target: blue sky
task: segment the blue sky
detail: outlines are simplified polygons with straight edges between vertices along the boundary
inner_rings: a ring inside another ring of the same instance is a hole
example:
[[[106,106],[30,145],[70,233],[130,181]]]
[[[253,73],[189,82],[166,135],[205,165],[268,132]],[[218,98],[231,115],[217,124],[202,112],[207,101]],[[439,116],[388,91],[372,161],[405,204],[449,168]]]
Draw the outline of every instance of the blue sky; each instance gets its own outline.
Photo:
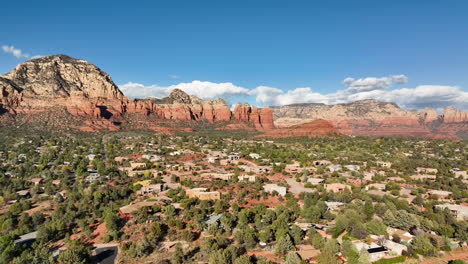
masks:
[[[308,102],[339,103],[369,98],[396,102],[406,108],[412,108],[453,106],[468,109],[468,1],[461,0],[441,1],[255,1],[190,1],[73,1],[11,1],[3,2],[0,20],[0,73],[8,72],[18,64],[35,55],[65,54],[90,61],[109,73],[126,94],[133,97],[162,96],[175,87],[181,86],[187,91],[205,98],[220,96],[231,102],[241,100],[260,105],[269,105]],[[16,57],[11,53],[18,49],[23,52]],[[407,78],[403,81],[393,77],[401,75]]]

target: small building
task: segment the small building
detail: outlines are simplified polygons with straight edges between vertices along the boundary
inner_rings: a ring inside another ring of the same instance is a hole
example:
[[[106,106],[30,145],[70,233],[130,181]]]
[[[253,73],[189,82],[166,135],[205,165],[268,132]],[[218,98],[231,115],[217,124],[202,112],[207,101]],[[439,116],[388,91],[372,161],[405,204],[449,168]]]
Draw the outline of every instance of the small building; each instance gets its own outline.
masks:
[[[254,175],[240,175],[239,177],[238,175],[238,180],[241,181],[255,182],[256,180],[256,176]]]
[[[85,181],[90,184],[100,180],[101,179],[101,175],[100,177],[99,173],[90,173],[89,176],[86,177]]]
[[[334,210],[335,210],[344,205],[344,203],[340,202],[326,201],[325,203],[328,209],[333,211]]]
[[[250,158],[255,159],[260,159],[261,157],[259,154],[255,153],[250,153],[249,156]]]
[[[146,169],[146,163],[140,162],[130,162],[130,165],[133,170]]]
[[[42,183],[43,181],[43,179],[41,178],[34,178],[29,181],[35,184],[33,185],[38,185]]]
[[[16,192],[21,198],[23,198],[27,199],[31,198],[31,195],[29,190],[23,190]]]
[[[287,189],[286,187],[280,186],[276,184],[265,184],[263,187],[264,191],[270,193],[272,193],[276,191],[278,194],[283,196],[286,195]]]
[[[217,214],[219,215],[215,215],[207,217],[204,221],[204,222],[206,225],[208,227],[214,224],[219,224],[220,220],[222,216],[222,214]]]
[[[220,192],[216,191],[207,191],[207,188],[192,188],[194,189],[190,189],[186,190],[186,193],[189,198],[197,198],[201,200],[219,200],[220,198]]]
[[[87,158],[89,161],[93,161],[95,159],[96,155],[94,154],[89,154],[88,156],[87,154]]]
[[[452,195],[452,192],[448,191],[438,190],[431,190],[427,191],[427,193],[429,196],[436,196],[442,199],[444,199]]]
[[[60,185],[61,181],[62,180],[54,180],[53,179],[52,184],[58,186],[56,185]]]
[[[359,252],[362,250],[366,250],[369,254],[369,260],[373,262],[378,260],[384,257],[388,254],[388,250],[383,246],[381,246],[375,243],[372,243],[369,245],[363,242],[359,241],[360,242],[353,242],[354,245],[358,251]]]
[[[455,178],[460,178],[461,176],[461,178],[466,180],[467,178],[468,180],[468,176],[467,171],[463,171],[457,168],[455,168],[450,171],[453,173]]]
[[[386,239],[383,244],[383,246],[387,248],[390,251],[395,253],[396,255],[401,256],[403,253],[403,251],[407,251],[408,250],[407,246],[403,245],[399,243],[397,243],[391,240]]]
[[[216,156],[208,156],[207,159],[208,162],[211,163],[216,163],[220,161],[220,158]]]
[[[231,173],[202,173],[201,176],[202,177],[204,178],[217,179],[228,181],[229,180],[233,177],[233,174]]]
[[[14,240],[14,244],[16,245],[20,245],[27,244],[29,245],[35,242],[37,238],[38,232],[39,231],[33,231],[35,232],[28,233],[20,236],[19,239]]]
[[[319,185],[325,183],[325,179],[319,178],[310,178],[306,181],[312,184],[313,185]]]
[[[240,156],[238,155],[228,155],[227,158],[228,161],[236,161],[240,159]]]
[[[468,220],[468,206],[466,206],[455,204],[450,204],[446,203],[446,204],[435,205],[435,209],[438,210],[443,210],[447,209],[451,212],[453,216],[459,220]]]
[[[342,170],[342,166],[340,165],[331,165],[327,166],[328,170],[333,173],[333,172],[337,171],[341,171]]]
[[[345,184],[337,183],[333,183],[331,184],[326,184],[325,187],[327,192],[343,193],[345,190],[346,189],[351,190],[351,186]]]
[[[165,157],[160,155],[150,154],[145,154],[141,157],[144,159],[146,159],[150,161],[150,162],[154,162],[163,161],[165,160]]]
[[[144,186],[139,190],[136,193],[139,195],[144,195],[154,193],[158,193],[162,191],[163,191],[164,185],[165,184],[149,184],[151,185]]]
[[[433,168],[428,168],[418,167],[417,169],[416,167],[416,172],[419,173],[424,173],[435,174],[439,171],[437,169]]]
[[[345,165],[344,167],[350,171],[356,171],[360,170],[361,167],[358,165]]]
[[[384,191],[386,189],[386,185],[382,183],[372,183],[374,184],[370,184],[365,187],[366,190],[369,190],[374,189]]]

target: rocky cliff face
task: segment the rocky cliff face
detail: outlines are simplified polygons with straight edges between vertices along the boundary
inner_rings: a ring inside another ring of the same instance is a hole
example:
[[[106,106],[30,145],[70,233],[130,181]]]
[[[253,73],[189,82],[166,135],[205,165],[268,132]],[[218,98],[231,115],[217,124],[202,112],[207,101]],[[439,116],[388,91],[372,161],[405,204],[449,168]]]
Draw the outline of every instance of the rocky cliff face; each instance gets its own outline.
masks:
[[[268,107],[261,109],[254,106],[252,107],[248,104],[243,104],[239,103],[235,106],[234,113],[234,120],[240,122],[253,123],[256,128],[260,130],[271,129],[275,128],[274,127],[272,113],[272,109]]]
[[[420,112],[415,110],[409,111],[402,109],[393,103],[380,102],[373,100],[364,100],[346,104],[329,105],[319,104],[309,104],[291,105],[272,108],[276,127],[290,127],[310,122],[314,120],[326,120],[330,122],[343,134],[356,135],[371,135],[375,136],[386,135],[432,137],[463,138],[468,135],[468,131],[465,125],[468,121],[468,112],[458,110],[451,108],[447,108],[443,111],[443,115],[439,116],[435,110],[430,108],[426,108]]]
[[[248,107],[249,114],[245,118],[234,119],[229,107],[223,99],[211,100],[202,100],[194,96],[189,95],[178,89],[173,90],[169,96],[161,99],[150,98],[141,100],[131,100],[125,97],[112,80],[110,76],[91,63],[63,55],[54,55],[31,60],[19,65],[12,71],[0,77],[0,114],[9,113],[15,115],[32,115],[61,108],[73,116],[88,119],[100,119],[86,122],[93,124],[99,124],[99,127],[111,127],[115,129],[115,124],[125,120],[128,115],[137,114],[144,116],[150,116],[154,119],[188,121],[228,122],[232,121],[250,123],[258,129],[273,128],[273,121],[271,109],[261,109]],[[91,132],[94,129],[82,129]]]
[[[23,89],[22,94],[26,97],[48,97],[67,97],[75,93],[80,93],[87,97],[92,98],[121,99],[123,95],[116,85],[112,81],[110,76],[94,65],[86,61],[72,58],[65,55],[57,55],[53,56],[48,56],[30,60],[17,66],[14,70],[1,77],[8,79]]]

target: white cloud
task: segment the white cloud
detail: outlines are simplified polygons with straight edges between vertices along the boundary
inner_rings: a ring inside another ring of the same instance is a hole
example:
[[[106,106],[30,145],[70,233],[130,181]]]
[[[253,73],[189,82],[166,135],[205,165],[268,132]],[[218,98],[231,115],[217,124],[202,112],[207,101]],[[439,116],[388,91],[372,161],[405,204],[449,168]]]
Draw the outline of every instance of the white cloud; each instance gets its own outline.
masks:
[[[25,53],[20,49],[16,48],[13,46],[4,45],[0,47],[4,52],[12,55],[19,59],[33,59],[43,57],[42,55],[38,55],[30,56],[29,54]]]
[[[191,95],[197,96],[202,99],[209,99],[224,98],[232,96],[248,95],[249,90],[245,88],[237,86],[231,83],[215,83],[211,82],[195,80],[189,83],[181,83],[169,86],[162,86],[154,85],[146,86],[142,84],[130,82],[119,86],[119,87],[125,95],[131,98],[142,98],[150,96],[160,98],[168,95],[172,90],[177,88],[182,90]]]
[[[193,81],[189,83],[181,83],[169,86],[146,85],[130,82],[119,87],[129,98],[142,98],[151,96],[161,98],[168,95],[173,89],[177,88],[203,99],[223,98],[234,103],[240,99],[228,100],[235,96],[256,103],[260,106],[273,106],[306,103],[320,103],[329,104],[348,103],[360,100],[371,99],[388,102],[393,102],[406,109],[421,109],[425,107],[430,107],[438,109],[448,106],[468,110],[468,93],[455,86],[433,85],[423,85],[412,88],[391,89],[394,84],[405,84],[409,79],[404,75],[393,75],[393,76],[377,78],[373,77],[358,79],[348,77],[343,81],[348,87],[334,93],[324,94],[316,92],[310,87],[297,88],[287,91],[277,88],[266,86],[259,86],[253,89],[249,89],[229,83],[217,83],[202,81]]]
[[[398,84],[402,84],[407,83],[408,79],[405,75],[393,75],[393,76],[377,78],[375,77],[369,77],[362,79],[356,79],[349,77],[343,80],[343,83],[348,86],[348,91],[353,92],[367,91],[378,90],[382,90],[390,88],[394,83]]]
[[[6,53],[12,54],[14,56],[19,59],[24,58],[28,58],[30,57],[29,54],[27,54],[23,53],[21,49],[18,49],[13,46],[2,45],[2,50]]]

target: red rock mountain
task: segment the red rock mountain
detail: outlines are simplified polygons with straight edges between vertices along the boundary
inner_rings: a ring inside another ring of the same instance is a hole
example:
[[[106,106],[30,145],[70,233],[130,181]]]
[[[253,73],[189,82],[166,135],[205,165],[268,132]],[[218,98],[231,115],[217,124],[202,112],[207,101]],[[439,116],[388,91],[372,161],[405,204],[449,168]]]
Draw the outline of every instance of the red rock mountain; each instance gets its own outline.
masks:
[[[396,104],[367,100],[346,104],[331,105],[317,104],[303,104],[261,109],[247,104],[237,104],[232,113],[225,100],[202,100],[177,89],[173,90],[168,97],[163,98],[129,99],[124,96],[108,74],[89,62],[62,55],[54,55],[30,60],[19,65],[9,73],[0,76],[0,122],[30,122],[43,118],[47,125],[53,124],[88,131],[107,129],[115,130],[124,125],[131,128],[138,128],[142,124],[149,128],[159,131],[166,131],[175,126],[173,120],[178,120],[179,127],[192,122],[201,121],[222,125],[221,129],[242,129],[263,131],[266,136],[312,136],[333,133],[352,135],[393,136],[411,136],[445,138],[468,138],[468,112],[451,108],[444,109],[442,115],[438,115],[435,110],[428,108],[421,111],[408,111],[400,108]],[[191,127],[187,125],[181,130],[188,131]],[[73,117],[71,121],[67,120],[69,116]]]
[[[328,120],[341,134],[372,136],[409,136],[458,139],[461,138],[468,138],[468,112],[454,109],[449,107],[444,109],[442,115],[438,115],[434,109],[426,108],[421,111],[414,110],[410,111],[402,109],[393,103],[380,102],[373,100],[364,100],[346,104],[329,105],[321,104],[302,104],[282,106],[273,108],[273,113],[275,126],[279,128],[291,127],[310,122],[314,120]]]
[[[268,108],[261,109],[244,105],[246,116],[233,116],[227,103],[223,99],[211,100],[202,100],[194,96],[189,95],[178,89],[173,90],[168,97],[161,99],[127,99],[112,80],[110,76],[94,65],[84,60],[75,59],[65,55],[54,55],[31,60],[19,65],[12,71],[0,77],[0,115],[8,114],[13,117],[20,115],[26,115],[30,116],[58,109],[64,109],[73,116],[86,119],[88,124],[95,125],[100,128],[108,128],[117,129],[116,124],[126,120],[126,116],[134,114],[151,117],[152,120],[207,121],[211,123],[220,122],[240,122],[250,124],[259,130],[273,128],[272,110]],[[94,129],[86,128],[87,132]]]

